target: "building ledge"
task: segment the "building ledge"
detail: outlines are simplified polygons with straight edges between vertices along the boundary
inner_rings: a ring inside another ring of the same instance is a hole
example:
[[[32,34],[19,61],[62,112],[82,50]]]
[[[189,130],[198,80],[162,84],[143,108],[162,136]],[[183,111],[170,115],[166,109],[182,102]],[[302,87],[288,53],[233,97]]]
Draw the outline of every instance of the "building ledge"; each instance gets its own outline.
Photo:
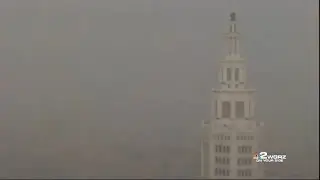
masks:
[[[229,63],[235,62],[236,63],[241,62],[245,62],[245,59],[241,57],[238,55],[227,55],[225,58],[225,59],[219,61],[223,63],[226,62],[231,62]]]
[[[227,37],[235,37],[240,36],[240,33],[236,32],[227,32],[229,33],[225,33],[223,34]]]
[[[212,92],[224,92],[237,93],[241,92],[246,93],[244,92],[249,92],[251,93],[256,91],[256,89],[241,89],[231,88],[233,89],[229,88],[231,89],[212,89]]]

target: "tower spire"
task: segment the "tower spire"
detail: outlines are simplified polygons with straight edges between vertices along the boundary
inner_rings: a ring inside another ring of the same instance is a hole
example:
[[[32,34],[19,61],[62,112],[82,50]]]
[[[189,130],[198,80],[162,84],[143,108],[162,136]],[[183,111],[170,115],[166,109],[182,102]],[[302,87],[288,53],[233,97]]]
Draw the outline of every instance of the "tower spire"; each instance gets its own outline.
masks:
[[[237,20],[235,12],[231,12],[229,18],[230,16],[229,23],[229,32],[226,33],[228,48],[228,52],[226,57],[221,63],[220,73],[219,78],[221,86],[221,88],[226,89],[244,89],[246,85],[246,65],[244,59],[240,57],[239,42],[239,33],[237,32],[236,25],[236,20]]]
[[[229,31],[227,35],[228,47],[228,55],[226,56],[233,57],[240,57],[239,46],[239,37],[238,39],[239,34],[236,29],[236,14],[237,13],[234,12],[230,13],[230,20],[229,27]]]

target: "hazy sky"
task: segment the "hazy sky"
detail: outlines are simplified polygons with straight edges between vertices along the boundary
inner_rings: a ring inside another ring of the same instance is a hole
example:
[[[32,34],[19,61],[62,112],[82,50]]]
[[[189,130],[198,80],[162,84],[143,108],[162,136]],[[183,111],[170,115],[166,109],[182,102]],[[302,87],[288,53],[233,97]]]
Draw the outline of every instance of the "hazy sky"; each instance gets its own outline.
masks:
[[[250,86],[257,89],[257,120],[266,122],[264,150],[287,153],[288,159],[286,163],[269,169],[271,173],[281,176],[318,177],[318,140],[318,108],[319,54],[318,0],[238,0],[233,2],[224,0],[39,0],[0,0],[0,177],[148,177],[169,176],[192,177],[200,175],[200,125],[202,120],[210,118],[211,88],[216,87],[218,63],[225,55],[225,47],[223,33],[227,32],[228,17],[231,10],[236,12],[241,39],[240,43],[243,57],[248,59],[249,80]]]

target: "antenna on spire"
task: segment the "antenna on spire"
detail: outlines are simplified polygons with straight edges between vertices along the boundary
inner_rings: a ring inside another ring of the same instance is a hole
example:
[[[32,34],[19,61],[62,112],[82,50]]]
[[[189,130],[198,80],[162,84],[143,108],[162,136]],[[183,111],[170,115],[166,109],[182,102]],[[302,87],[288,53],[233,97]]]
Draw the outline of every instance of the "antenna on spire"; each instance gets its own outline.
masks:
[[[234,12],[233,11],[230,15],[230,21],[236,21],[236,13]]]
[[[229,0],[228,7],[230,13],[231,11],[230,16],[230,21],[235,21],[236,19],[236,12],[235,14],[236,10],[236,3],[235,5],[236,1],[234,0]]]

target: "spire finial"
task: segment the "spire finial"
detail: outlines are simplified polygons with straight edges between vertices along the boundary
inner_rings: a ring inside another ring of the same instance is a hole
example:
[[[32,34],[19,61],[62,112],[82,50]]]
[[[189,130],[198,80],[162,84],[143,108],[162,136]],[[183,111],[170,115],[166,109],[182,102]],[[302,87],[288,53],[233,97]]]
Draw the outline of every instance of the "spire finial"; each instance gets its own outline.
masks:
[[[237,13],[234,12],[230,13],[229,33],[227,34],[228,40],[228,54],[229,58],[231,56],[235,57],[235,56],[239,57],[240,55],[239,49],[239,45],[238,34],[236,28],[236,14]]]
[[[230,20],[232,21],[236,21],[236,14],[237,13],[233,12],[230,14]]]

